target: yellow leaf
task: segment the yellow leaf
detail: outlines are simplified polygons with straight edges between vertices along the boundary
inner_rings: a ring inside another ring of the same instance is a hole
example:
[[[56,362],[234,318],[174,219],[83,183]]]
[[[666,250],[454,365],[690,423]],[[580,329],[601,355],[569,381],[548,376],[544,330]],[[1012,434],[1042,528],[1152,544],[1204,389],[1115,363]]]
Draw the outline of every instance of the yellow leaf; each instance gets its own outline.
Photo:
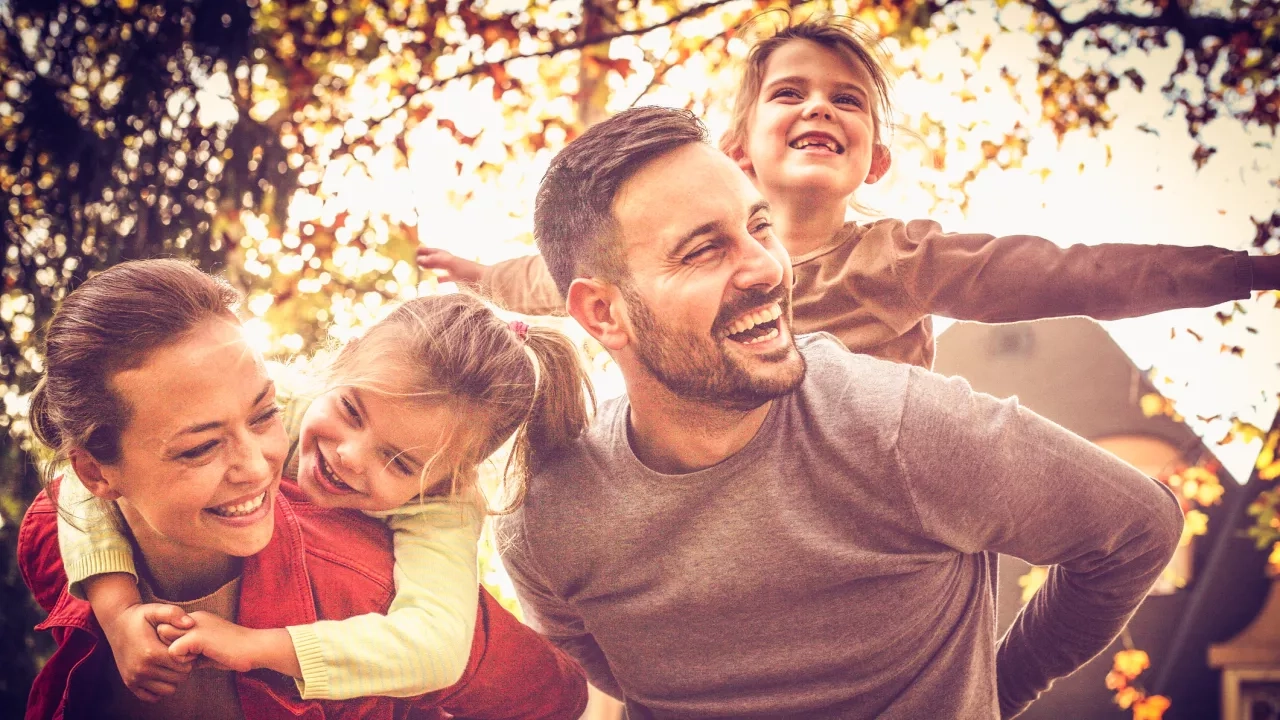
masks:
[[[1143,698],[1134,704],[1134,720],[1162,720],[1164,713],[1171,705],[1170,700],[1163,696],[1157,695]]]
[[[1145,651],[1134,649],[1118,651],[1114,657],[1113,669],[1131,679],[1135,678],[1150,666],[1149,656]]]
[[[1047,579],[1048,572],[1047,568],[1043,567],[1033,566],[1026,574],[1019,578],[1018,583],[1022,589],[1021,593],[1022,603],[1026,605],[1034,595],[1044,583]]]
[[[1127,709],[1137,701],[1141,699],[1141,692],[1132,687],[1125,687],[1116,692],[1115,702],[1121,709]]]
[[[1219,484],[1204,484],[1199,487],[1196,497],[1196,501],[1202,506],[1207,506],[1219,503],[1224,492],[1223,486]]]
[[[1163,396],[1155,393],[1149,393],[1142,396],[1140,402],[1142,411],[1146,417],[1153,417],[1164,414],[1167,401]]]
[[[1207,526],[1208,516],[1204,513],[1197,510],[1191,510],[1186,513],[1186,527],[1190,534],[1194,536],[1204,535],[1207,531]]]
[[[1273,545],[1273,547],[1268,559],[1268,564],[1272,573],[1280,574],[1280,540]]]
[[[1260,467],[1258,475],[1261,480],[1273,480],[1280,476],[1280,460],[1271,463],[1265,467]]]

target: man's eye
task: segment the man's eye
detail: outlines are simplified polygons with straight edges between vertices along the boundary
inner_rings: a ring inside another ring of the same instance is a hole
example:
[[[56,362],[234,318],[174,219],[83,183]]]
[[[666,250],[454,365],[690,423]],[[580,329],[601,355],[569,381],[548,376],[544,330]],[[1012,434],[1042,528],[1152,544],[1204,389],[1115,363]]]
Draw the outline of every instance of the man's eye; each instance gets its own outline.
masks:
[[[751,235],[757,235],[773,227],[772,223],[768,221],[759,221],[753,228],[751,231]]]
[[[198,459],[204,456],[216,447],[219,442],[215,440],[212,440],[181,453],[177,456],[181,459]]]
[[[715,245],[709,244],[700,247],[689,253],[684,256],[683,261],[686,263],[697,260],[710,254],[715,249]]]

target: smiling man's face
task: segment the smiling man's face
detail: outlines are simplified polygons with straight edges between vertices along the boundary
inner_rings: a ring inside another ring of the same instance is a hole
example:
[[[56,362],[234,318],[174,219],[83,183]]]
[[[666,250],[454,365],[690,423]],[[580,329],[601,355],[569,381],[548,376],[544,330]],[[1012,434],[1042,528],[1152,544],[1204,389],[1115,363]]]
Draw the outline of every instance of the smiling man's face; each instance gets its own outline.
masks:
[[[632,331],[630,348],[645,370],[680,398],[736,409],[752,409],[797,387],[806,369],[793,341],[790,306],[792,275],[788,254],[772,232],[767,204],[743,173],[728,158],[704,143],[689,143],[650,162],[622,185],[614,200],[613,210],[630,277],[621,286]]]

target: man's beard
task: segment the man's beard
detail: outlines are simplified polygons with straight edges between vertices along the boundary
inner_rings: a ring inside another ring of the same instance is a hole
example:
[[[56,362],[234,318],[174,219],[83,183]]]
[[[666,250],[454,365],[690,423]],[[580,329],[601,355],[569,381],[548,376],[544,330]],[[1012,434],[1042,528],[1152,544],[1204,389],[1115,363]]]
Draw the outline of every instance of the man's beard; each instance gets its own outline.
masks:
[[[648,305],[628,283],[620,286],[636,335],[635,355],[649,372],[677,397],[726,409],[745,411],[754,409],[795,389],[804,378],[806,366],[792,339],[784,348],[771,355],[757,358],[755,375],[743,362],[727,353],[726,327],[744,312],[776,302],[781,305],[788,333],[791,326],[790,293],[780,287],[770,294],[754,290],[745,292],[729,305],[721,308],[708,336],[674,330],[661,324]]]

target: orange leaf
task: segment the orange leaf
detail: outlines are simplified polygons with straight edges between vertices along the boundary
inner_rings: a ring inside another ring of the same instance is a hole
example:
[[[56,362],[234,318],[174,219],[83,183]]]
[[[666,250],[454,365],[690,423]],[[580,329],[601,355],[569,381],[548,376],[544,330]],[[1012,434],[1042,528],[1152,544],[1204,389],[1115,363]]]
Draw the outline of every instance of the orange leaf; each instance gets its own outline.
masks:
[[[1143,698],[1134,704],[1133,708],[1134,712],[1134,720],[1162,720],[1164,714],[1171,704],[1170,700],[1163,696],[1157,695]]]
[[[1145,651],[1134,649],[1118,651],[1114,657],[1113,669],[1131,679],[1135,678],[1150,666],[1149,656]]]

